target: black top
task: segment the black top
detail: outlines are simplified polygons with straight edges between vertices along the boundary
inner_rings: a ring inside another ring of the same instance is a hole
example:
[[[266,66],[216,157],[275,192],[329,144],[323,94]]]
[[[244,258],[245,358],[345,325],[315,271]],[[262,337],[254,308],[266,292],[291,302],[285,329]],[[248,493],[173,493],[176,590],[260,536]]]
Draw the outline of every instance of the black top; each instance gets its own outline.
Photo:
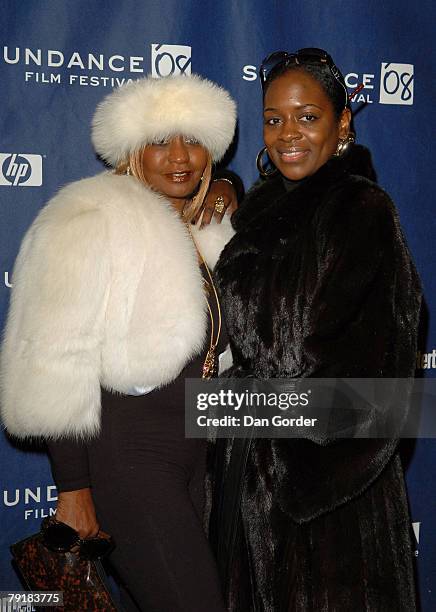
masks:
[[[90,477],[88,461],[88,446],[93,444],[92,439],[88,441],[69,439],[64,439],[53,441],[48,441],[47,445],[51,461],[53,477],[59,491],[70,491],[92,486]],[[210,317],[208,313],[207,318],[208,322],[204,348],[199,355],[186,365],[177,378],[164,387],[157,388],[150,392],[137,398],[141,405],[141,410],[158,410],[165,406],[184,406],[185,396],[185,387],[184,382],[186,378],[201,378],[203,365],[210,343]],[[121,404],[122,396],[102,390],[102,412],[107,404],[112,408],[117,399]],[[221,332],[218,343],[217,356],[225,350],[228,341],[223,318]],[[215,325],[214,338],[216,338],[218,315],[217,305],[212,291],[208,298],[212,311]],[[207,273],[202,265],[202,271],[205,281],[210,281]]]

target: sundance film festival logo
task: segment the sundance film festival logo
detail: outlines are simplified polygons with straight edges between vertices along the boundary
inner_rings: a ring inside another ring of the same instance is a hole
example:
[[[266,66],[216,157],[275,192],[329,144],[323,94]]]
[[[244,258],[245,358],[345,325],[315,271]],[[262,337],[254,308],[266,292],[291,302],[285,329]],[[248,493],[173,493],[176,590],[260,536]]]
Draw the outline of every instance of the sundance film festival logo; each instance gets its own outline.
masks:
[[[163,44],[152,44],[151,49],[151,73],[154,78],[164,77],[174,75],[191,75],[191,47],[187,46]]]
[[[42,185],[42,156],[35,154],[0,153],[0,185],[7,186],[14,186],[29,187]]]
[[[414,66],[411,64],[387,63],[383,62],[381,65],[380,82],[380,94],[379,103],[384,104],[412,105],[414,94]]]
[[[57,501],[57,488],[53,485],[49,485],[44,487],[40,486],[33,488],[28,488],[11,490],[3,490],[3,505],[8,508],[18,507],[23,510],[23,514],[24,520],[45,518],[51,516],[55,513],[55,509],[51,504]]]
[[[140,77],[149,70],[148,57],[141,53],[134,55],[126,55],[120,52],[108,54],[83,50],[68,51],[57,49],[30,48],[13,47],[4,46],[0,61],[7,65],[9,70],[18,70],[22,73],[25,82],[31,84],[42,84],[52,86],[65,85],[69,86],[102,87],[120,87]],[[165,44],[151,44],[151,72],[153,77],[158,77],[181,74],[189,75],[191,71],[191,46]],[[150,49],[148,41],[145,46]]]
[[[382,62],[380,72],[380,81],[377,83],[378,76],[374,70],[354,71],[344,74],[345,83],[349,93],[353,92],[359,85],[363,85],[362,89],[352,100],[353,105],[362,103],[369,104],[374,103],[378,84],[379,90],[379,103],[383,104],[400,105],[412,105],[414,97],[414,66],[411,64],[390,63]],[[258,73],[256,65],[244,65],[242,71],[242,78],[246,81],[256,81],[258,78]]]

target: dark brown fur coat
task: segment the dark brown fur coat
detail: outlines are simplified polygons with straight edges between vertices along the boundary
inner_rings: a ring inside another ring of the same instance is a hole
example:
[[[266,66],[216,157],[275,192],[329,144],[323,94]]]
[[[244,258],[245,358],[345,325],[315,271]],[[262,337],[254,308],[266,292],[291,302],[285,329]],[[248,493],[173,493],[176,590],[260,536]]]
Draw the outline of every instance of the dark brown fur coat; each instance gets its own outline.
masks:
[[[216,273],[235,363],[227,375],[237,377],[413,377],[421,292],[419,280],[409,254],[393,203],[376,182],[368,151],[356,145],[346,156],[330,160],[312,176],[291,187],[278,175],[253,188],[234,217],[235,236],[223,251]],[[233,612],[413,612],[415,605],[409,518],[402,471],[395,439],[325,440],[318,443],[305,439],[218,440],[213,457],[211,539],[216,552],[229,609]],[[408,410],[405,397],[392,406],[401,420]]]

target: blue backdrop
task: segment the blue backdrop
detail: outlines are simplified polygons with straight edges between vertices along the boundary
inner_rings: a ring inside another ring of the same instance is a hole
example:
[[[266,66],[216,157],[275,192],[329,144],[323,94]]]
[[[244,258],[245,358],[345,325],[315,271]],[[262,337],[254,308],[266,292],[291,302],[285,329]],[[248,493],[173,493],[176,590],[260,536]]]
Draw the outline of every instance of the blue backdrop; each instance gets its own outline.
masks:
[[[433,260],[436,229],[433,210],[431,140],[434,55],[431,50],[434,34],[434,2],[422,0],[414,8],[405,0],[291,0],[201,0],[151,0],[142,3],[134,0],[2,1],[0,73],[2,102],[0,108],[0,273],[0,328],[7,310],[12,267],[22,236],[41,206],[61,185],[102,170],[89,142],[89,124],[97,102],[115,86],[152,72],[156,76],[179,72],[198,72],[226,86],[239,103],[239,129],[237,147],[229,165],[242,176],[247,187],[257,177],[254,161],[261,144],[261,95],[255,68],[266,54],[277,49],[294,50],[308,45],[327,48],[345,73],[350,90],[363,81],[365,88],[353,103],[358,141],[371,148],[379,178],[398,206],[402,223],[424,285],[428,323],[416,357],[419,375],[434,376],[436,368],[436,296]],[[20,586],[10,566],[8,544],[37,529],[41,518],[53,510],[56,494],[45,455],[37,449],[23,451],[0,434],[1,483],[0,590]],[[404,456],[414,532],[422,609],[429,612],[436,609],[436,537],[435,494],[436,440],[420,440],[404,444]]]

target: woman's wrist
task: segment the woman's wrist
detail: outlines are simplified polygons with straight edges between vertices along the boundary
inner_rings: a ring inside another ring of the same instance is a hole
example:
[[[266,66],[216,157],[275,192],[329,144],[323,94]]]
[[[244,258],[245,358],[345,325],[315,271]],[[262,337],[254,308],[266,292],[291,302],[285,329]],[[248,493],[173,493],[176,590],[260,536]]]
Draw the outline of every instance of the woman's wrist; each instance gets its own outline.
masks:
[[[221,181],[228,183],[233,189],[235,191],[238,202],[242,200],[244,196],[244,187],[242,181],[238,175],[234,172],[230,170],[221,168],[216,168],[213,175],[212,182],[216,182]]]
[[[59,493],[55,519],[68,525],[77,531],[81,538],[94,537],[98,534],[99,528],[92,496],[91,489],[88,487],[78,490]]]

